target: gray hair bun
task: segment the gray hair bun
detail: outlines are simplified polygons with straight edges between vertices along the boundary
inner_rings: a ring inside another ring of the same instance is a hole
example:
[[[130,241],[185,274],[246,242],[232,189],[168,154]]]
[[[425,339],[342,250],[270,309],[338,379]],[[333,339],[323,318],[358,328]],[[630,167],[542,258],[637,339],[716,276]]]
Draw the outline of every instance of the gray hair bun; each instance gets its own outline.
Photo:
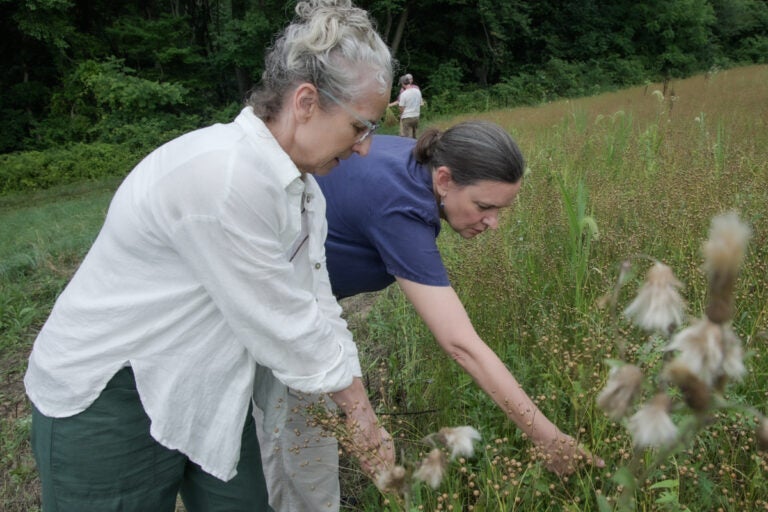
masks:
[[[391,82],[394,63],[389,50],[375,30],[368,13],[364,10],[353,6],[349,0],[304,0],[295,5],[296,18],[277,38],[265,57],[265,67],[260,86],[256,89],[247,102],[258,116],[267,121],[280,112],[285,94],[300,83],[310,83],[343,100],[355,100],[373,81],[382,93],[388,92]]]

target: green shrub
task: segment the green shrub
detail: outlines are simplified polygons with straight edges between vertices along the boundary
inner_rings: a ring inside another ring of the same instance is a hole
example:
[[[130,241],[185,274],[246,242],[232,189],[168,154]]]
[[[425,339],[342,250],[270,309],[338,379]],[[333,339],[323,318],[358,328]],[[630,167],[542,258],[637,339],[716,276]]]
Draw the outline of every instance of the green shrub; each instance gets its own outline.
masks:
[[[107,144],[103,143],[85,144],[78,143],[64,148],[39,151],[27,151],[0,155],[0,194],[5,194],[10,192],[36,190],[83,180],[95,180],[110,176],[120,176],[128,173],[145,154],[131,150],[127,145]]]

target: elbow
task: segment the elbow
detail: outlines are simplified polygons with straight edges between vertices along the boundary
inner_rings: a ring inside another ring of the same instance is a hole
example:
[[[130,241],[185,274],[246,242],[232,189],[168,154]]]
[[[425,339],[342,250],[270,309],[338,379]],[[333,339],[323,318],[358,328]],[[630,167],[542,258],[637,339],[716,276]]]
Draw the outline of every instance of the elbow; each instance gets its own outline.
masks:
[[[479,373],[488,363],[488,357],[493,353],[478,336],[467,333],[465,335],[457,336],[450,336],[437,340],[440,346],[460,367],[472,375],[477,378]]]
[[[463,368],[467,369],[473,359],[472,354],[465,346],[459,343],[452,343],[443,346],[446,353],[458,364]]]

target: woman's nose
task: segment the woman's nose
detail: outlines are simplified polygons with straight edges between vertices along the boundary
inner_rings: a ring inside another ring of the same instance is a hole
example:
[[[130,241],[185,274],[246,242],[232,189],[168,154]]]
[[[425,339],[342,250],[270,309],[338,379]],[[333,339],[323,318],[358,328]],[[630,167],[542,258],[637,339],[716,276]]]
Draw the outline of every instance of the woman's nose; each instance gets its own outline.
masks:
[[[489,228],[494,230],[498,228],[498,216],[495,214],[487,216],[483,219],[483,223]]]
[[[353,151],[363,157],[367,156],[369,152],[371,146],[371,142],[373,137],[373,133],[371,135],[361,142],[355,144],[352,148]]]

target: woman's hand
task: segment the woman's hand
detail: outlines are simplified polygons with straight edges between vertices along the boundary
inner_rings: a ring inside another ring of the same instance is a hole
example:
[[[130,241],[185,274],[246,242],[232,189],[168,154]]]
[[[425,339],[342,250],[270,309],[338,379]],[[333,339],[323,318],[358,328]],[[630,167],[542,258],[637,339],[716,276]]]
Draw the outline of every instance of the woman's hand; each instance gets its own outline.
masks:
[[[559,431],[554,437],[534,442],[547,469],[560,476],[566,476],[572,473],[579,467],[585,464],[592,465],[599,467],[604,467],[605,463],[602,459],[592,454],[577,443],[574,438]]]
[[[347,430],[350,435],[349,443],[346,447],[348,452],[357,458],[364,472],[371,477],[394,465],[395,461],[394,444],[391,436],[384,428],[379,426],[376,420],[371,423],[366,420],[366,424],[361,424],[359,420],[351,416],[347,416]]]

